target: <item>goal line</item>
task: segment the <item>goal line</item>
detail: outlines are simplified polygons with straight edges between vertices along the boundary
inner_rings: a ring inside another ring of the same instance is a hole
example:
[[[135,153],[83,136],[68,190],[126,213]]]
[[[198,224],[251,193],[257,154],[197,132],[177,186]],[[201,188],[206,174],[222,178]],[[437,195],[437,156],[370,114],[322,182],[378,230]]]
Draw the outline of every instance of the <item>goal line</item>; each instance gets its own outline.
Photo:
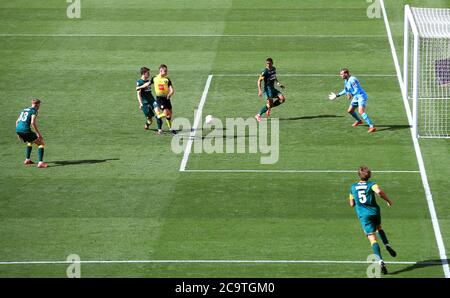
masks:
[[[414,130],[410,127],[411,136],[420,172],[421,178],[430,215],[441,262],[445,278],[450,278],[450,270],[446,254],[446,251],[440,228],[438,219],[430,187],[420,146],[415,134]],[[413,127],[413,120],[407,96],[404,91],[404,86],[407,78],[402,76],[400,69],[399,62],[392,35],[389,22],[384,4],[384,0],[380,0],[381,7],[388,40],[391,49],[391,53],[401,91],[405,110],[410,126]]]

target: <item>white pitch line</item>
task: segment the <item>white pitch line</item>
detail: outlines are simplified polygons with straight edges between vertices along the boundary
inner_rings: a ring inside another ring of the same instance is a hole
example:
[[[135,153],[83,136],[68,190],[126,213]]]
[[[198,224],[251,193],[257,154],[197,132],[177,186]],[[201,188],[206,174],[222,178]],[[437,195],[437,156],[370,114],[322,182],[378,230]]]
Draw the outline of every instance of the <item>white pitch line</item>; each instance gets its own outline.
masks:
[[[221,173],[358,173],[354,170],[261,170],[251,169],[247,170],[243,169],[242,170],[236,169],[237,170],[229,169],[218,169],[220,170],[212,169],[188,169],[183,172],[188,172]],[[420,171],[410,170],[382,170],[376,171],[376,170],[371,173],[420,173]]]
[[[422,181],[430,214],[441,261],[445,277],[450,279],[450,268],[447,259],[446,252],[434,204],[427,176],[419,142],[413,132],[412,125],[412,119],[409,105],[406,94],[403,94],[403,81],[401,74],[399,63],[389,24],[385,7],[383,0],[380,0],[382,10],[392,55],[397,74],[398,79],[402,92],[402,96],[410,128],[411,135],[418,163]]]
[[[182,161],[180,165],[179,171],[185,171],[186,166],[188,161],[192,146],[195,135],[197,131],[197,127],[198,127],[201,120],[202,112],[206,99],[208,92],[213,76],[214,75],[209,75],[206,82],[204,89],[195,117],[194,123],[192,128],[190,134],[184,153]]]
[[[288,73],[286,74],[278,74],[279,77],[339,77],[339,74],[322,74],[294,73]],[[214,74],[214,76],[219,77],[253,77],[261,75],[258,73],[254,73],[256,74]],[[394,77],[397,75],[393,74],[358,74],[358,77]]]
[[[87,260],[85,261],[82,260],[78,261],[8,261],[4,261],[0,262],[0,265],[44,265],[67,264],[134,264],[157,263],[239,263],[261,263],[302,264],[369,264],[373,262],[367,261],[335,260]],[[441,263],[439,262],[401,261],[386,261],[387,264],[396,264],[413,265],[417,264],[426,265],[436,265]]]
[[[90,33],[84,34],[80,33],[66,34],[62,33],[60,34],[54,33],[56,34],[24,33],[0,33],[0,37],[200,37],[200,38],[204,37],[208,38],[213,37],[213,38],[228,37],[243,37],[245,38],[250,37],[273,38],[291,38],[295,37],[306,38],[384,38],[384,35],[344,35],[322,34],[104,34]]]

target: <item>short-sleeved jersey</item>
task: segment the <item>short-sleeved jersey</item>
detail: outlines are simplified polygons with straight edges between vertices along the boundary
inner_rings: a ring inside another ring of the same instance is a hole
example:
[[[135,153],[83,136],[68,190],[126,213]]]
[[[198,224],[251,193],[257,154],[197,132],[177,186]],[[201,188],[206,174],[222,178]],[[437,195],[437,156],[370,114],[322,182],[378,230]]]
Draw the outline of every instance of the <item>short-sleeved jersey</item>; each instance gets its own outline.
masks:
[[[172,86],[172,82],[171,81],[168,77],[164,77],[159,74],[159,75],[152,77],[151,82],[153,85],[154,83],[155,95],[158,97],[167,97],[167,96],[169,92],[169,86]]]
[[[38,115],[38,111],[34,108],[33,107],[29,107],[24,109],[23,109],[18,118],[18,122],[16,128],[16,132],[31,132],[31,121],[32,115]]]
[[[367,95],[365,91],[361,86],[360,83],[356,77],[352,76],[351,76],[346,80],[344,82],[344,90],[339,93],[339,95],[343,95],[347,93],[348,94],[349,93],[353,95],[353,97],[358,96],[362,96],[363,98],[367,98]]]
[[[261,73],[260,78],[263,79],[264,84],[263,89],[265,91],[267,91],[270,87],[271,89],[275,88],[274,86],[276,79],[277,81],[276,73],[276,69],[273,65],[272,69],[265,68]]]
[[[378,215],[380,212],[380,208],[377,203],[375,197],[376,197],[373,188],[376,184],[376,182],[368,181],[360,181],[351,185],[350,192],[350,199],[354,198],[355,204],[355,209],[358,216],[362,217],[374,215]]]
[[[151,83],[149,86],[143,89],[141,89],[141,98],[144,103],[149,103],[153,101],[154,101],[154,96],[153,98],[151,87]],[[139,79],[136,84],[138,88],[140,86],[150,81],[148,80]]]

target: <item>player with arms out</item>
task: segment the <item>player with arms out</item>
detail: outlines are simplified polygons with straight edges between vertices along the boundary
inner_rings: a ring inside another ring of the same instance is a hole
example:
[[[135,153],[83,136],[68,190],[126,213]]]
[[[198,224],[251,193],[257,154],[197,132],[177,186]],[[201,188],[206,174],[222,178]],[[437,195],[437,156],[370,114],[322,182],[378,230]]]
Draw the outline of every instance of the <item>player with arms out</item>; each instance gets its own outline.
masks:
[[[351,126],[357,126],[363,123],[361,119],[355,111],[356,108],[358,108],[358,112],[361,116],[366,122],[369,126],[368,132],[371,133],[375,132],[376,130],[371,120],[365,111],[368,97],[365,91],[361,86],[357,78],[351,75],[350,74],[348,68],[344,68],[340,71],[340,75],[344,82],[344,89],[336,95],[333,91],[329,95],[329,99],[332,100],[336,99],[336,98],[346,94],[348,98],[351,102],[347,112],[356,120]]]
[[[381,255],[380,247],[377,241],[377,232],[380,237],[387,250],[392,257],[396,257],[396,253],[389,243],[389,242],[385,233],[381,226],[381,219],[380,208],[376,202],[375,198],[375,194],[379,195],[382,199],[386,201],[388,206],[392,206],[392,203],[380,188],[377,183],[369,180],[371,176],[371,172],[369,168],[362,166],[358,170],[360,181],[353,184],[350,189],[349,201],[350,207],[355,207],[358,218],[367,237],[371,244],[374,253],[377,257],[383,274],[387,274],[387,269]]]
[[[26,151],[26,158],[24,162],[25,165],[30,165],[35,163],[31,160],[32,144],[36,144],[38,147],[38,168],[45,168],[49,166],[43,160],[45,143],[43,138],[37,126],[37,121],[38,111],[40,107],[41,102],[39,99],[33,98],[31,107],[26,108],[22,110],[16,122],[16,133],[19,139],[20,139],[27,144]],[[33,128],[34,132],[30,129]]]
[[[257,82],[258,92],[258,96],[262,98],[263,94],[266,101],[266,104],[255,117],[259,123],[260,122],[264,113],[269,117],[270,115],[271,108],[278,106],[285,102],[285,97],[280,91],[275,88],[275,84],[284,90],[285,87],[278,80],[276,74],[276,68],[273,64],[273,58],[266,58],[266,67],[261,73]],[[264,86],[262,88],[262,82],[264,82]]]
[[[150,82],[149,78],[150,76],[150,69],[146,67],[142,67],[140,70],[141,77],[136,83],[137,92],[137,96],[139,104],[139,107],[143,112],[146,119],[146,123],[144,125],[144,129],[148,130],[153,121],[153,117],[155,114],[160,115],[160,113],[155,100],[152,94]],[[162,125],[162,121],[158,115],[157,117],[157,122],[159,129]]]

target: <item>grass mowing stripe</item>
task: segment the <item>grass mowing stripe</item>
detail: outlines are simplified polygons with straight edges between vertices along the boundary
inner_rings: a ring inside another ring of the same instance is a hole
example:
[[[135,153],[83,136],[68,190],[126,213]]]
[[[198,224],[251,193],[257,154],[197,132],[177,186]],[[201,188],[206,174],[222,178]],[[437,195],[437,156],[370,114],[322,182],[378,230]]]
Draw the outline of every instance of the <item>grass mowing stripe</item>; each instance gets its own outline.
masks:
[[[13,261],[9,262],[1,261],[0,265],[34,265],[57,264],[129,264],[136,263],[134,264],[157,263],[280,263],[287,264],[291,263],[306,264],[369,264],[373,262],[367,261],[337,260],[87,260],[85,261],[81,260],[79,261]],[[416,264],[433,266],[442,263],[433,261],[427,262],[405,261],[386,261],[387,264]]]
[[[434,204],[431,191],[428,180],[422,155],[419,143],[413,132],[412,125],[412,119],[406,94],[404,94],[403,82],[399,65],[399,63],[395,47],[393,41],[389,23],[385,7],[383,0],[380,0],[382,10],[392,55],[397,74],[398,81],[402,92],[402,96],[410,128],[411,135],[420,171],[422,181],[430,214],[437,244],[438,246],[439,252],[445,277],[450,279],[450,271],[445,249]]]
[[[260,34],[100,34],[102,33],[96,34],[97,33],[89,34],[44,34],[22,33],[0,33],[0,37],[207,37],[205,38],[212,37],[216,38],[231,37],[242,37],[246,38],[250,37],[273,38],[283,38],[302,37],[309,38],[307,37],[316,38],[384,38],[384,35],[346,35],[308,34],[286,34],[282,35]]]

